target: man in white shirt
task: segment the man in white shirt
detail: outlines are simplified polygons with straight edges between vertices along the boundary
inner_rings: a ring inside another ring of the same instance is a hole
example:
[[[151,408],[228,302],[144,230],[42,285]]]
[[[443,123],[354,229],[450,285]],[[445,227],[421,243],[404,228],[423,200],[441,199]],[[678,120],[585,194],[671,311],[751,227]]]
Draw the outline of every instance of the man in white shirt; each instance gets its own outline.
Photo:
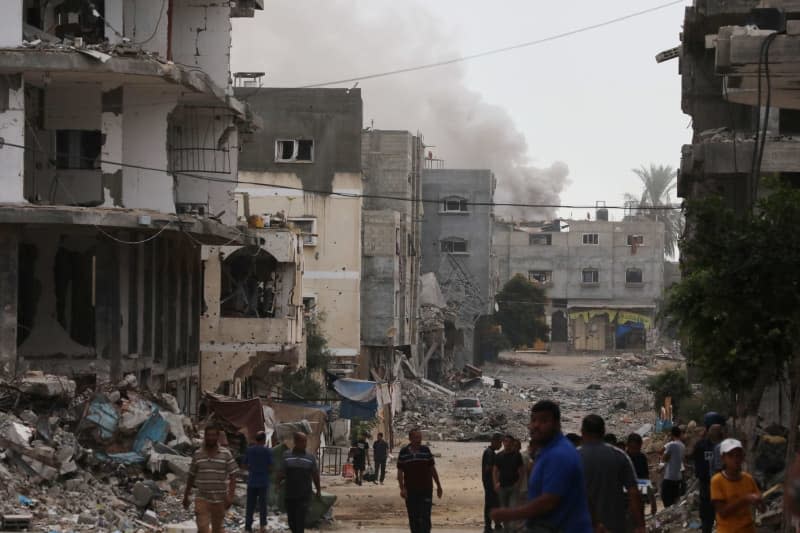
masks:
[[[686,452],[686,448],[681,439],[682,435],[682,431],[679,427],[674,426],[671,431],[672,440],[665,446],[663,460],[665,464],[664,473],[661,489],[661,495],[664,506],[669,507],[676,503],[681,496],[682,468]]]

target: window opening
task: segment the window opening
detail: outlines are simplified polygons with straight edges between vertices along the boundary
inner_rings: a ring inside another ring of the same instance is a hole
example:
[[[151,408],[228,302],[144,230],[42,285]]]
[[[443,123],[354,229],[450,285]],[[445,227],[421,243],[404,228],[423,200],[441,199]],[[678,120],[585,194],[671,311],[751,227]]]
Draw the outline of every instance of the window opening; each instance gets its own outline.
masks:
[[[222,271],[221,316],[232,318],[271,318],[275,316],[275,298],[278,283],[277,260],[270,254],[260,249],[244,248],[225,258]]]
[[[599,283],[599,271],[596,269],[584,269],[582,272],[582,283],[587,284],[595,284]]]
[[[448,239],[440,241],[441,248],[441,252],[446,253],[467,253],[467,241],[462,239]]]
[[[530,281],[535,282],[541,284],[548,284],[552,282],[552,271],[529,271],[528,276]]]
[[[275,149],[275,162],[313,162],[314,156],[314,141],[309,139],[282,139],[276,140]]]
[[[99,162],[102,143],[102,133],[98,130],[56,130],[56,169],[72,169],[93,170],[101,168]]]
[[[468,205],[467,200],[462,198],[457,197],[453,197],[442,200],[442,211],[447,213],[450,212],[459,212],[461,213],[468,212]]]
[[[626,269],[626,283],[633,284],[639,284],[643,282],[643,273],[641,269]]]
[[[633,234],[627,236],[627,246],[640,246],[644,245],[644,236],[640,234]]]
[[[231,170],[230,154],[231,148],[231,138],[236,130],[231,120],[231,112],[223,108],[203,106],[179,106],[170,114],[168,124],[168,141],[169,167],[172,172],[200,172],[229,174]]]
[[[598,245],[599,243],[599,235],[595,233],[587,233],[582,236],[584,245]]]
[[[545,245],[549,246],[552,245],[552,234],[529,234],[529,245]]]

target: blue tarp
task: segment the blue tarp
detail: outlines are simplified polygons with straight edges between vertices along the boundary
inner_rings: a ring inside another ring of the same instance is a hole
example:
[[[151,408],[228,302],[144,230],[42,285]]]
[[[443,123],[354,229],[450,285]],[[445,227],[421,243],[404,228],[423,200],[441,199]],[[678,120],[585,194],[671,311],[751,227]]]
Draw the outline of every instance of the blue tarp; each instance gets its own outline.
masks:
[[[376,382],[346,378],[335,380],[333,384],[334,389],[342,396],[347,399],[356,402],[369,402],[375,400],[377,395],[377,386]]]
[[[346,419],[372,420],[376,417],[377,409],[377,400],[373,400],[369,402],[356,402],[345,398],[341,403],[339,418]]]
[[[99,435],[102,440],[110,440],[117,431],[119,420],[119,414],[112,404],[102,395],[97,395],[91,402],[89,406],[84,420],[93,424],[98,428]]]
[[[162,418],[155,408],[150,417],[141,427],[138,432],[133,444],[133,452],[140,453],[145,449],[148,443],[164,443],[168,435],[169,429],[168,423]]]

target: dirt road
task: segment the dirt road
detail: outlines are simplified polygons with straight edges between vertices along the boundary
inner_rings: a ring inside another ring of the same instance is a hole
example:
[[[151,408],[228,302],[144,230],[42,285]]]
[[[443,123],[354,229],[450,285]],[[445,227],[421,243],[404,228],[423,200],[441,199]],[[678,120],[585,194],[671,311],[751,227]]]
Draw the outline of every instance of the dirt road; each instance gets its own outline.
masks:
[[[499,377],[516,387],[541,390],[541,399],[556,393],[570,405],[563,413],[564,431],[576,431],[584,415],[600,407],[607,410],[610,399],[602,401],[587,393],[587,384],[602,382],[603,394],[615,388],[631,385],[631,375],[644,376],[651,372],[645,368],[630,369],[622,373],[599,366],[601,357],[573,356],[552,356],[541,354],[505,354],[498,363],[484,366],[484,375]],[[435,500],[432,516],[434,530],[446,532],[478,531],[482,525],[483,493],[480,477],[480,457],[486,443],[430,442],[432,450],[437,456],[437,466],[444,489],[443,500]],[[366,484],[360,487],[341,478],[323,478],[324,490],[339,496],[334,510],[335,524],[325,529],[340,532],[375,532],[407,531],[407,519],[404,503],[399,494],[394,465],[390,464],[385,485]],[[642,422],[652,416],[648,413],[632,414],[629,409],[623,414],[608,416],[609,430],[623,435],[638,428]],[[530,400],[511,393],[506,399],[509,411],[524,414],[530,407]]]

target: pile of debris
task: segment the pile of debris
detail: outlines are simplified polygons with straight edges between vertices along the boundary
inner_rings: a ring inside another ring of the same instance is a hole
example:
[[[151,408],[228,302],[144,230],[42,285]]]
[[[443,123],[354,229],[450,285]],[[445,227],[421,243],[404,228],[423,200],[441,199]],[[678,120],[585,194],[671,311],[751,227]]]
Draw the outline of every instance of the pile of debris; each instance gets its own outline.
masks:
[[[138,391],[135,378],[129,376],[116,386],[94,391],[88,390],[76,395],[76,382],[59,376],[29,373],[12,383],[0,383],[0,526],[4,531],[41,530],[56,532],[81,531],[113,531],[126,532],[168,529],[190,532],[193,528],[192,514],[181,506],[181,496],[187,477],[193,449],[201,444],[191,420],[181,414],[176,399],[168,394],[151,394]],[[242,513],[234,506],[225,518],[228,527],[239,527],[243,521]],[[274,519],[274,531],[288,530],[281,522]]]

